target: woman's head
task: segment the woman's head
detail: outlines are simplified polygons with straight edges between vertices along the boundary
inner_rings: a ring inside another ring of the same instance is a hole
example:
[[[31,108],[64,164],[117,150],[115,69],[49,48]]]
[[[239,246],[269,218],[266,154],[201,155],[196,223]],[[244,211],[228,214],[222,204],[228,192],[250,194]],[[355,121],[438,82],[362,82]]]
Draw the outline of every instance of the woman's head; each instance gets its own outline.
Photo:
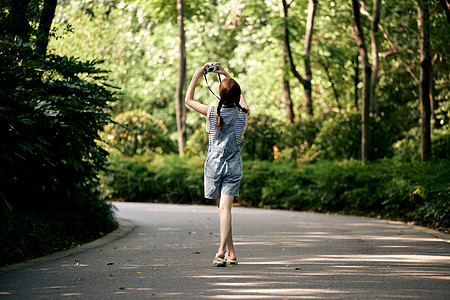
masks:
[[[219,87],[219,92],[220,98],[219,103],[217,108],[218,120],[217,124],[220,128],[224,123],[223,118],[220,116],[220,112],[222,105],[233,106],[237,106],[247,114],[248,111],[240,106],[241,90],[240,86],[234,79],[230,78],[225,78],[221,83]]]
[[[219,87],[220,103],[221,101],[223,105],[234,105],[239,104],[241,92],[240,86],[239,85],[234,79],[230,78],[225,78],[221,83]]]

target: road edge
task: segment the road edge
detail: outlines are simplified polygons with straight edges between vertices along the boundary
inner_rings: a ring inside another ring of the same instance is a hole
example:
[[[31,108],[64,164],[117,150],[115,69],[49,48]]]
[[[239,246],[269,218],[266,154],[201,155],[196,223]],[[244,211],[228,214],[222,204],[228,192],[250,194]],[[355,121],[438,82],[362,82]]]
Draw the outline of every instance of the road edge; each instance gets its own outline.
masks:
[[[67,250],[54,253],[41,257],[18,263],[0,268],[0,273],[4,273],[22,269],[30,267],[46,262],[66,257],[87,251],[94,248],[99,247],[112,242],[121,238],[133,231],[136,226],[135,224],[128,220],[122,219],[117,219],[118,224],[118,228],[112,232],[98,239],[82,245]]]

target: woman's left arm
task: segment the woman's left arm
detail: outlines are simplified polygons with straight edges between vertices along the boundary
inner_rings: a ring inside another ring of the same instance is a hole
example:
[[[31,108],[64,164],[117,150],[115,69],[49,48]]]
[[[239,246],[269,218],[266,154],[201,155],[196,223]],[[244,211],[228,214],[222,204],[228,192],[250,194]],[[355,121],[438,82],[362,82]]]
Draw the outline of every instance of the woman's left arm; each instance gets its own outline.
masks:
[[[209,106],[198,102],[194,100],[194,94],[196,86],[200,77],[204,75],[204,67],[197,67],[197,68],[190,83],[186,94],[185,101],[186,104],[198,112],[206,116],[207,114],[208,108]]]

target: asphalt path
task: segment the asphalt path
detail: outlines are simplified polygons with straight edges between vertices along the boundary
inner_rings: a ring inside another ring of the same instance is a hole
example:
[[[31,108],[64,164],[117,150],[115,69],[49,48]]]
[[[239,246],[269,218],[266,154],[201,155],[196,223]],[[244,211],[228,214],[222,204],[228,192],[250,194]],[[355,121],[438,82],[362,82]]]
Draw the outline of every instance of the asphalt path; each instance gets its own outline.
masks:
[[[212,260],[218,245],[218,216],[215,206],[121,203],[116,203],[118,218],[129,220],[137,226],[122,238],[112,237],[81,251],[66,252],[61,255],[7,269],[0,270],[0,298],[11,299],[59,299],[63,298],[92,299],[150,299],[154,298],[189,299],[372,299],[450,299],[450,251],[449,236],[415,226],[372,219],[299,212],[242,208],[238,207],[233,208],[233,230],[239,265],[222,268],[212,267]]]

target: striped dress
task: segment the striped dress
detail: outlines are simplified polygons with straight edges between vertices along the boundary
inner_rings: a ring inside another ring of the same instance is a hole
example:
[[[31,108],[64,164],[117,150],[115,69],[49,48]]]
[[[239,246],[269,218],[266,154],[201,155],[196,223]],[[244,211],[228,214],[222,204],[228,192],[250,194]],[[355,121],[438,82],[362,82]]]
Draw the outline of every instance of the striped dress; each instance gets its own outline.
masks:
[[[219,132],[219,127],[217,126],[218,116],[216,112],[217,107],[213,106],[209,106],[207,113],[207,117],[206,130],[209,134],[209,139],[208,146],[212,146],[212,145],[217,139]],[[240,110],[235,126],[236,142],[240,147],[243,135],[247,126],[247,114]],[[226,124],[232,119],[234,113],[235,107],[230,107],[222,106],[220,114]]]

